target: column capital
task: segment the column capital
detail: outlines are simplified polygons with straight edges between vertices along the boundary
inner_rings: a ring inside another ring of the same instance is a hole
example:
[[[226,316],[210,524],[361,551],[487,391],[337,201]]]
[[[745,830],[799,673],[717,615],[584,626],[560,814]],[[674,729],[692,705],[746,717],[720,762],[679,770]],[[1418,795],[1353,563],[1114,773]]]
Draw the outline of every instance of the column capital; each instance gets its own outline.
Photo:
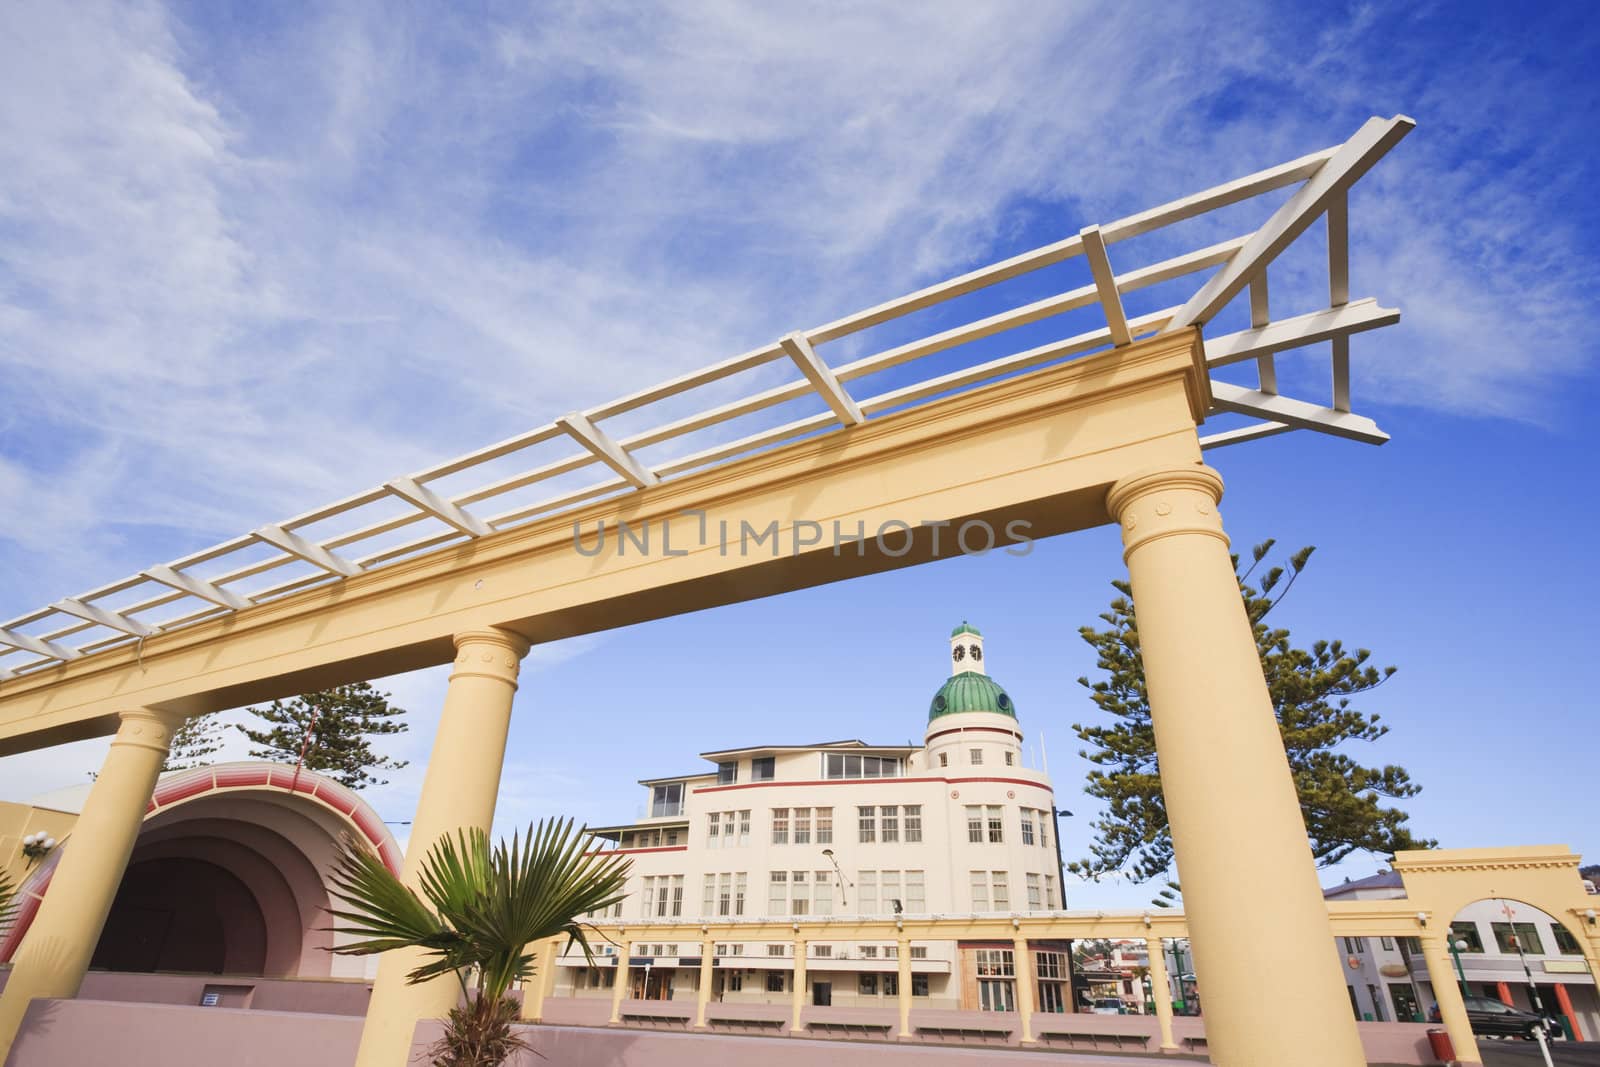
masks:
[[[169,751],[174,732],[185,721],[186,716],[178,713],[147,708],[130,708],[118,712],[120,724],[112,744],[147,748],[164,754]]]
[[[1107,492],[1107,513],[1121,527],[1125,562],[1137,548],[1152,541],[1177,534],[1196,534],[1214,537],[1228,544],[1217,508],[1225,487],[1220,474],[1208,466],[1198,464],[1137,473],[1120,480]]]
[[[529,652],[530,642],[518,634],[500,629],[489,629],[465,631],[454,635],[453,641],[457,652],[451,678],[470,676],[490,677],[515,686],[519,676],[521,659]]]

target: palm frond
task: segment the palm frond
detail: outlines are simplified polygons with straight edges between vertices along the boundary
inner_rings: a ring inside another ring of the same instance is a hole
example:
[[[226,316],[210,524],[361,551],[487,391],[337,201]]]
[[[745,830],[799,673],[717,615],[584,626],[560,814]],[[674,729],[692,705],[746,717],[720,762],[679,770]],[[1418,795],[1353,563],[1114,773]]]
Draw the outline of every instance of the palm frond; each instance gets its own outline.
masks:
[[[502,998],[515,981],[528,979],[534,966],[529,946],[564,933],[581,947],[589,960],[594,959],[580,917],[621,901],[629,862],[625,857],[595,855],[593,838],[571,820],[543,820],[520,835],[491,847],[486,833],[476,828],[445,836],[431,847],[418,871],[419,893],[408,889],[369,852],[347,842],[332,877],[336,897],[347,906],[332,913],[344,923],[333,929],[361,939],[334,951],[361,955],[409,945],[425,949],[430,960],[407,976],[413,983],[451,972],[463,978],[470,969],[479,969],[481,996]]]

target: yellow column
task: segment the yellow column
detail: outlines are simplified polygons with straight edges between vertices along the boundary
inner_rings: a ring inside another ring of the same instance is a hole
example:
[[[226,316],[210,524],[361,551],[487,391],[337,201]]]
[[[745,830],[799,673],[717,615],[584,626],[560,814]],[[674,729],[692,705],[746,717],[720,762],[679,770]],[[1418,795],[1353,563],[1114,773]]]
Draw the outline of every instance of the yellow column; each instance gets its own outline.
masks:
[[[1153,1005],[1158,1023],[1161,1051],[1172,1051],[1177,1049],[1172,1030],[1172,1003],[1171,988],[1165,961],[1165,951],[1163,938],[1146,938]]]
[[[803,1032],[801,1020],[807,972],[807,941],[802,938],[796,938],[793,943],[794,966],[793,975],[791,1032]]]
[[[183,717],[145,709],[121,711],[119,729],[80,814],[69,835],[46,894],[19,951],[0,1002],[0,1063],[5,1061],[29,1002],[36,998],[68,998],[76,996],[123,877],[175,729]]]
[[[897,1000],[899,1012],[899,1037],[908,1038],[912,1036],[910,1025],[910,1015],[913,1003],[912,992],[912,976],[911,947],[909,939],[902,936],[898,941],[897,956],[898,979],[897,984]]]
[[[1360,1067],[1366,1062],[1335,956],[1327,949],[1333,936],[1289,766],[1229,556],[1229,544],[1216,509],[1224,485],[1216,471],[1198,464],[1129,477],[1113,486],[1106,505],[1122,528],[1164,793],[1198,977],[1206,992],[1207,1039],[1215,1062],[1229,1065],[1288,1064],[1310,1067]],[[1250,888],[1250,907],[1239,906],[1238,887]]]
[[[1441,934],[1419,937],[1435,1000],[1439,1007],[1441,1020],[1448,1033],[1459,1063],[1482,1063],[1475,1038],[1472,1033],[1457,975],[1446,942],[1449,932],[1447,927]]]
[[[715,941],[708,939],[702,942],[701,961],[699,971],[699,987],[697,991],[697,1003],[695,1028],[704,1028],[708,1026],[706,1017],[713,981],[713,974]]]
[[[631,977],[630,959],[633,942],[625,939],[621,944],[621,955],[618,961],[612,1001],[612,1007],[609,1022],[613,1024],[621,1023],[621,1008]]]
[[[1032,963],[1027,938],[1020,934],[1013,939],[1013,962],[1016,990],[1016,1000],[1019,1017],[1019,1043],[1031,1045],[1034,1041],[1032,1030],[1032,1017],[1034,1009],[1034,987]]]
[[[560,939],[551,939],[539,944],[535,952],[536,968],[530,983],[525,985],[521,1016],[525,1020],[531,1022],[542,1022],[545,1001],[553,987],[557,960],[560,947]]]
[[[404,884],[417,887],[422,860],[440,837],[473,827],[488,831],[493,818],[520,661],[530,647],[524,638],[499,629],[459,633],[455,639],[457,654],[413,823],[402,873]],[[442,1018],[456,1004],[461,991],[455,977],[447,975],[419,985],[407,984],[405,976],[426,958],[421,950],[395,950],[382,954],[356,1061],[357,1067],[403,1067],[408,1062],[416,1023],[423,1018]]]

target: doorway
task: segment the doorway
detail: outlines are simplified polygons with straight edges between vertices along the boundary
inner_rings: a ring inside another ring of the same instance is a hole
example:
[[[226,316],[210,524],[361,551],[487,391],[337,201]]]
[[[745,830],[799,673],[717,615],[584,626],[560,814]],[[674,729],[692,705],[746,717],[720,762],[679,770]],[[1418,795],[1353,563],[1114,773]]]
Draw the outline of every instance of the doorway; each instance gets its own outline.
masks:
[[[816,981],[812,984],[813,1006],[831,1006],[831,982]]]

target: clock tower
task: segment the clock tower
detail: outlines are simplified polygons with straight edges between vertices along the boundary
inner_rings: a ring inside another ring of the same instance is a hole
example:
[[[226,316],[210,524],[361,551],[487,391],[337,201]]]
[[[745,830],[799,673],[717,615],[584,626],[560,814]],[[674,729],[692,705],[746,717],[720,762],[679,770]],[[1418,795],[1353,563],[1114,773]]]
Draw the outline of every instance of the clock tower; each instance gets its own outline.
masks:
[[[950,664],[952,677],[964,673],[972,673],[983,674],[987,673],[987,663],[984,657],[983,639],[981,631],[964,621],[952,633],[950,639]]]

